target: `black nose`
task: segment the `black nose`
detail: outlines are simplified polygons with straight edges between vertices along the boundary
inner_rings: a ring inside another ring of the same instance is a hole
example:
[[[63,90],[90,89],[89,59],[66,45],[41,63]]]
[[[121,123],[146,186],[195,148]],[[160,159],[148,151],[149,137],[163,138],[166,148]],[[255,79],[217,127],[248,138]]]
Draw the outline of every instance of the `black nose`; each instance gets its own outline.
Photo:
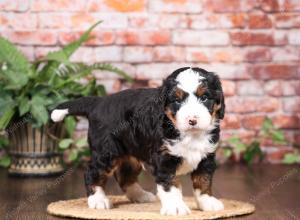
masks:
[[[189,124],[193,126],[197,124],[197,120],[193,119],[194,120],[189,120]]]

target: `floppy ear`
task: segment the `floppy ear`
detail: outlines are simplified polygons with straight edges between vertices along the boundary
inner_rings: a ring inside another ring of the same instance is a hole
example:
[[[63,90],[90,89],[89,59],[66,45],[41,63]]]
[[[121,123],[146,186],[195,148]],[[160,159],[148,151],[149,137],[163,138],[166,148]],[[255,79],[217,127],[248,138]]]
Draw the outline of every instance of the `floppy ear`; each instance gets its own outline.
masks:
[[[223,119],[225,114],[225,102],[224,95],[220,79],[219,78],[215,73],[214,75],[214,84],[217,91],[218,98],[218,102],[217,103],[219,106],[218,110],[217,111],[217,112],[219,119]]]

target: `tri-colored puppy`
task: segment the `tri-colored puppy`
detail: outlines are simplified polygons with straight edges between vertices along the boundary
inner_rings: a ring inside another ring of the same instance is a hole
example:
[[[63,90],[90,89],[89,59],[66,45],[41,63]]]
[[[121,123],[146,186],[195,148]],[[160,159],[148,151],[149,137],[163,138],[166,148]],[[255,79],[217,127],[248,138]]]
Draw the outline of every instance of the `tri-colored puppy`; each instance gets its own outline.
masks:
[[[112,207],[110,202],[104,191],[104,187],[108,176],[114,174],[118,182],[128,198],[134,202],[152,202],[157,198],[151,193],[143,190],[137,182],[137,178],[142,169],[142,163],[146,163],[150,167],[157,184],[157,194],[161,202],[161,215],[182,215],[190,213],[190,209],[183,201],[180,183],[176,180],[176,176],[191,173],[195,197],[199,208],[206,211],[215,210],[222,210],[224,207],[221,201],[211,195],[212,176],[216,167],[215,162],[215,152],[219,138],[220,127],[219,122],[224,116],[225,107],[223,93],[219,77],[213,73],[203,70],[205,69],[185,67],[177,70],[165,79],[161,87],[154,89],[143,89],[127,90],[105,97],[86,97],[61,104],[52,112],[51,117],[54,122],[61,121],[67,115],[79,115],[86,116],[89,121],[88,139],[92,153],[92,157],[88,168],[85,174],[85,181],[88,197],[88,207],[99,209],[108,209]]]

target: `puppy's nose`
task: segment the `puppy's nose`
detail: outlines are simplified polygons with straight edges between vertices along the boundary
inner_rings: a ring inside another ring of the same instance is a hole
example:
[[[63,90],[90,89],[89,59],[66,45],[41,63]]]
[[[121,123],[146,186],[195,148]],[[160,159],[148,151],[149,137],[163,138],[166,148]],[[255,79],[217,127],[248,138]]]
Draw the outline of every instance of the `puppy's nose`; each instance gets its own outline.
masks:
[[[190,119],[189,122],[189,124],[193,126],[197,124],[197,120],[195,119]]]

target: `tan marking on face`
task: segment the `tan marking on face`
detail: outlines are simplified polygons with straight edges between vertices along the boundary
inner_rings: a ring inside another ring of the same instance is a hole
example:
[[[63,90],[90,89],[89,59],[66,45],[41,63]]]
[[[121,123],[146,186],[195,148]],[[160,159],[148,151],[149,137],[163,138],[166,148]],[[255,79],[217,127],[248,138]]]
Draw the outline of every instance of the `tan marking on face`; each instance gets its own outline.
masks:
[[[176,120],[175,116],[169,108],[167,107],[165,111],[166,116],[171,120],[174,125],[175,127],[176,125]]]
[[[214,104],[213,109],[212,118],[215,119],[217,118],[217,113],[221,108],[221,104]]]
[[[177,87],[175,93],[175,95],[178,100],[182,100],[184,98],[185,94],[185,92],[181,89]]]
[[[197,89],[196,91],[196,95],[199,97],[203,95],[204,95],[205,91],[206,93],[207,87],[205,85],[201,84],[200,84]]]

